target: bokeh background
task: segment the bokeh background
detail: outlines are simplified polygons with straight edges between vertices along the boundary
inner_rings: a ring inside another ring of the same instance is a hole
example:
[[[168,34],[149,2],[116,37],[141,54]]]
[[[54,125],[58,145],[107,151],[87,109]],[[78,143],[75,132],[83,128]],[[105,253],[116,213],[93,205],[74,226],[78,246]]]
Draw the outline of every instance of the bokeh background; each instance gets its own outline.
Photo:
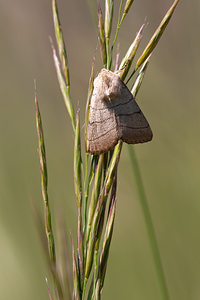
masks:
[[[58,85],[53,62],[49,36],[55,41],[50,0],[0,0],[0,156],[0,299],[49,299],[45,279],[50,277],[34,219],[32,207],[33,203],[42,211],[34,100],[34,77],[37,81],[37,89],[45,136],[49,179],[49,196],[52,210],[53,226],[57,224],[57,210],[62,210],[68,233],[76,234],[76,225],[77,211],[73,191],[73,136],[70,121]],[[199,79],[200,61],[199,56],[200,48],[199,30],[200,26],[200,0],[180,1],[173,16],[153,55],[141,89],[137,97],[140,105],[151,125],[154,135],[153,142],[135,146],[156,234],[171,300],[200,300],[200,134],[200,88]],[[127,146],[124,145],[119,170],[117,213],[104,291],[102,299],[134,299],[141,300],[160,299],[160,292],[155,272],[147,234],[128,155]],[[83,124],[88,84],[92,60],[97,43],[96,33],[87,1],[78,0],[74,1],[59,0],[58,5],[67,48],[71,80],[71,93],[75,107],[81,106]],[[172,0],[165,1],[153,0],[135,0],[130,12],[125,20],[119,36],[121,59],[143,22],[147,22],[138,54],[140,54],[171,4]],[[97,54],[95,74],[103,67],[98,53]],[[115,27],[119,2],[115,0]],[[84,138],[84,127],[81,134]]]

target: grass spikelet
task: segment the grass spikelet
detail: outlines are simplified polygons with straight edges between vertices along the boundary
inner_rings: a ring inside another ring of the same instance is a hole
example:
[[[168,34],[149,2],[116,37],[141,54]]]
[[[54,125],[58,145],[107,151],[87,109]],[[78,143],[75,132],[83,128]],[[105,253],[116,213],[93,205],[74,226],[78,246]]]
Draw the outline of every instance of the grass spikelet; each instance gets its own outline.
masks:
[[[132,64],[134,58],[139,45],[142,37],[142,31],[144,27],[144,24],[143,24],[140,29],[133,42],[130,46],[124,58],[123,58],[119,68],[120,72],[120,76],[123,81],[126,77]]]
[[[55,249],[54,240],[51,222],[51,214],[48,200],[47,185],[48,180],[47,179],[47,171],[46,156],[44,140],[44,139],[41,116],[38,103],[36,91],[35,89],[35,97],[36,117],[36,122],[38,137],[38,141],[39,149],[38,147],[39,155],[40,173],[41,177],[41,181],[42,195],[44,208],[45,220],[46,235],[47,237],[49,252],[50,259],[52,263],[55,263]]]
[[[98,28],[99,40],[101,56],[104,66],[106,66],[107,60],[106,43],[105,35],[104,31],[104,27],[102,11],[99,3],[98,12]]]
[[[56,0],[52,0],[52,8],[54,24],[55,34],[59,51],[59,55],[63,72],[65,80],[66,86],[69,87],[70,85],[69,70],[67,56],[65,45],[61,28],[57,6],[57,4]]]
[[[63,76],[62,73],[62,69],[61,71],[59,60],[56,54],[55,48],[54,47],[52,43],[52,47],[54,62],[55,66],[60,87],[63,97],[66,106],[70,117],[71,119],[73,129],[75,132],[75,120],[74,111],[70,96],[70,87],[69,85],[67,86]]]
[[[131,92],[135,98],[141,86],[142,82],[144,78],[145,73],[149,63],[150,62],[151,54],[149,56],[143,64],[135,81],[131,89]]]

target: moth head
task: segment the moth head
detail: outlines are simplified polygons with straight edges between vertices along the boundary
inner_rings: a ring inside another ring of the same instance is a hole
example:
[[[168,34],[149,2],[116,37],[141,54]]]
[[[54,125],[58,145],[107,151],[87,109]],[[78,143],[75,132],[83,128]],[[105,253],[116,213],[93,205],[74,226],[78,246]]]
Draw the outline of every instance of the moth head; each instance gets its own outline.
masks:
[[[111,101],[115,99],[116,97],[121,95],[122,91],[122,82],[119,76],[116,74],[108,70],[104,69],[103,68],[96,79],[95,78],[94,86],[98,91],[98,93],[102,96],[104,100]]]

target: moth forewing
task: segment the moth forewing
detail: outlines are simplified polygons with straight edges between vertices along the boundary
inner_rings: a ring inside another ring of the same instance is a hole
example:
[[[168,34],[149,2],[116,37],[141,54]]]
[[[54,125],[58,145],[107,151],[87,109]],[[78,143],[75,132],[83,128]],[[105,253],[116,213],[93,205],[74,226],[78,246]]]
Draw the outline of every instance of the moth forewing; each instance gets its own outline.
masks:
[[[128,88],[123,82],[117,74],[105,69],[102,69],[94,81],[94,87],[90,105],[89,117],[88,119],[86,141],[86,152],[93,154],[98,154],[112,150],[119,140],[133,144],[146,142],[151,140],[153,135],[150,127],[142,112]]]

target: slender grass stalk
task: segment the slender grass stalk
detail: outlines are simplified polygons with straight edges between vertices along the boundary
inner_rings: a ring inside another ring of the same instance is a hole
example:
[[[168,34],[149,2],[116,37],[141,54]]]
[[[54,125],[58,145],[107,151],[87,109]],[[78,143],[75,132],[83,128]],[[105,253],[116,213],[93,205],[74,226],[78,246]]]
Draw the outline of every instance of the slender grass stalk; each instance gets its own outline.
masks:
[[[112,27],[113,15],[113,10],[114,0],[105,0],[105,33],[106,46],[107,60],[107,69],[109,68],[110,64],[110,53],[109,49],[110,37]]]
[[[135,154],[134,147],[128,147],[131,164],[136,183],[136,185],[142,210],[148,236],[151,250],[157,276],[161,292],[162,298],[164,300],[169,300],[169,296],[166,282],[163,268],[160,255],[158,246],[155,233],[151,216],[144,187],[138,163]],[[137,94],[141,86],[148,65],[151,57],[151,53],[143,64],[133,86],[131,90],[132,94],[136,97]]]
[[[131,164],[133,171],[138,192],[140,202],[142,209],[144,219],[151,249],[152,254],[155,268],[157,274],[157,278],[159,283],[160,288],[162,297],[163,300],[169,300],[169,295],[165,277],[163,268],[160,255],[155,232],[149,208],[145,191],[138,163],[136,157],[135,152],[133,147],[128,147]]]
[[[98,27],[99,41],[101,56],[104,66],[105,67],[106,67],[107,61],[108,48],[106,47],[109,45],[106,45],[106,39],[104,29],[103,16],[102,11],[100,6],[99,4],[98,11]]]
[[[48,181],[47,176],[47,169],[46,156],[44,140],[44,136],[43,132],[41,116],[38,103],[36,89],[36,83],[35,85],[35,96],[36,118],[36,122],[38,138],[39,152],[39,161],[40,167],[41,183],[42,193],[44,212],[45,225],[47,242],[48,245],[49,263],[50,268],[54,281],[56,293],[59,297],[59,299],[63,299],[63,293],[61,285],[56,268],[56,264],[55,245],[53,232],[51,220],[51,213],[48,198],[47,185]]]

